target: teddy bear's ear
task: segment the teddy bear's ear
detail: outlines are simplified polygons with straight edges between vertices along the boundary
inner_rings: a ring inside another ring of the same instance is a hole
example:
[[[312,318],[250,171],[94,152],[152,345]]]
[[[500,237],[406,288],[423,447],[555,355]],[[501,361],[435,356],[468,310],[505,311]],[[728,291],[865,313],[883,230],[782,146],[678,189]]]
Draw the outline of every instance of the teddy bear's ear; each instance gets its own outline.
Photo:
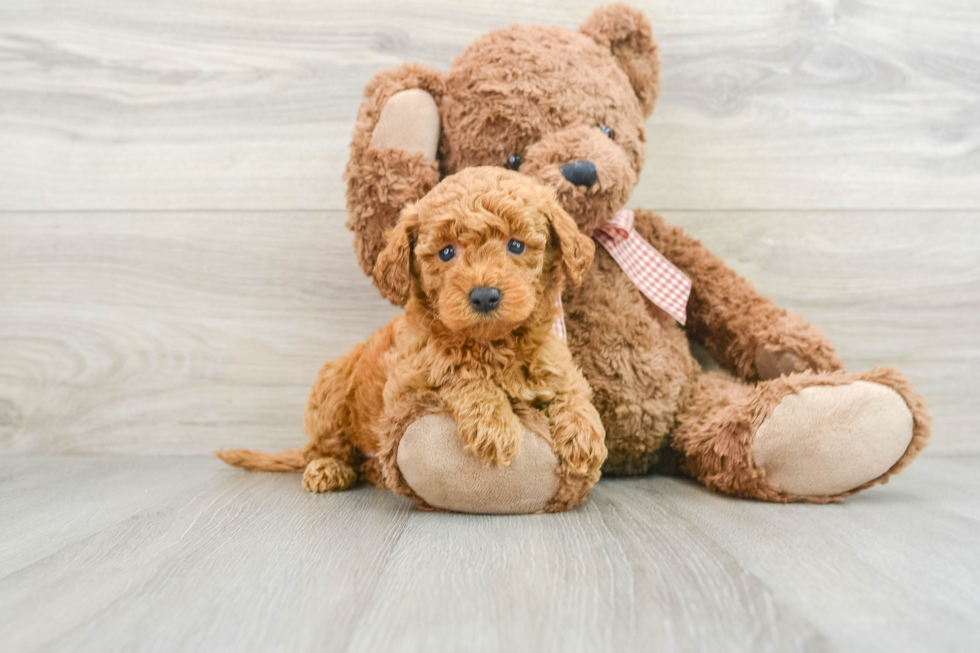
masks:
[[[418,225],[418,206],[414,204],[403,209],[400,220],[386,235],[386,245],[379,255],[373,271],[376,284],[383,296],[395,305],[403,306],[408,301],[412,283],[411,256]]]
[[[565,276],[574,288],[580,286],[593,261],[595,250],[595,244],[592,239],[582,234],[574,220],[555,200],[551,202],[548,210],[553,238],[560,253],[561,266]]]
[[[658,49],[649,20],[641,11],[622,3],[601,6],[581,25],[580,31],[603,47],[609,48],[621,67],[625,71],[646,115],[651,115],[660,89],[660,63]]]

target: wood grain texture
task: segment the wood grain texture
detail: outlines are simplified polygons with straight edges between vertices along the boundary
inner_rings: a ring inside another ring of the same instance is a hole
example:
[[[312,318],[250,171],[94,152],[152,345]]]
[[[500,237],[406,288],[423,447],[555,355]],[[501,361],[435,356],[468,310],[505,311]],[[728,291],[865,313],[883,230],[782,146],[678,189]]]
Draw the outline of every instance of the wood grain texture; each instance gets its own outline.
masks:
[[[207,460],[198,458],[150,459],[87,458],[65,459],[54,462],[45,458],[9,457],[0,462],[0,533],[0,577],[4,577],[56,553],[67,546],[80,542],[139,512],[148,510],[213,477],[213,466]]]
[[[648,125],[648,163],[630,205],[663,210],[769,295],[827,331],[852,370],[890,363],[910,376],[936,413],[934,446],[894,482],[833,506],[774,506],[713,496],[691,483],[663,477],[602,481],[584,508],[552,517],[492,517],[418,514],[407,501],[371,488],[326,497],[304,495],[296,475],[248,475],[196,454],[231,445],[278,449],[301,442],[301,412],[317,369],[396,315],[359,273],[344,224],[341,170],[363,85],[375,71],[411,60],[444,69],[475,36],[514,22],[577,27],[597,0],[409,2],[390,0],[174,0],[164,3],[111,0],[5,0],[0,6],[0,613],[0,650],[20,651],[719,651],[974,651],[980,636],[980,479],[980,440],[976,392],[980,377],[980,5],[972,0],[632,0],[652,18],[664,58],[663,95]]]
[[[0,294],[4,307],[0,323],[0,450],[78,453],[200,453],[247,443],[271,448],[304,440],[301,414],[313,379],[325,360],[342,355],[396,314],[360,273],[340,214],[113,214],[0,216]]]
[[[453,4],[388,0],[247,0],[179,0],[163,3],[116,0],[6,0],[0,8],[0,204],[0,210],[179,209],[340,209],[344,207],[341,176],[362,87],[375,71],[411,60],[443,69],[478,35],[514,22],[577,27],[596,5],[595,0],[537,2],[457,0]],[[646,208],[701,209],[980,208],[980,6],[973,0],[739,0],[633,0],[650,16],[661,45],[664,67],[662,100],[649,124],[650,157],[633,202]]]
[[[297,474],[247,474],[198,457],[32,458],[0,457],[0,523],[5,549],[22,563],[0,567],[0,638],[6,651],[404,651],[691,651],[744,652],[847,651],[973,651],[980,621],[980,561],[976,554],[980,518],[955,497],[980,492],[980,460],[924,459],[892,483],[835,506],[785,506],[727,499],[682,480],[659,478],[601,480],[586,507],[558,515],[508,517],[422,514],[407,501],[372,487],[320,497],[303,494]],[[174,481],[170,496],[149,492],[123,506],[118,495],[141,496],[132,478],[143,475],[155,486]],[[74,505],[75,518],[63,520],[66,493],[89,497]],[[35,514],[33,526],[23,529],[22,515]],[[50,522],[59,522],[60,530],[45,534]],[[106,519],[106,505],[114,505],[114,518]]]
[[[280,449],[302,443],[301,417],[310,385],[323,361],[343,354],[397,314],[358,271],[340,213],[119,213],[97,214],[7,214],[0,217],[0,447],[0,452],[77,453],[204,453],[217,448],[241,446]],[[687,228],[782,306],[802,313],[829,334],[852,371],[893,364],[909,375],[936,412],[933,452],[980,451],[975,398],[980,376],[980,241],[974,214],[695,213],[667,213],[667,218]]]

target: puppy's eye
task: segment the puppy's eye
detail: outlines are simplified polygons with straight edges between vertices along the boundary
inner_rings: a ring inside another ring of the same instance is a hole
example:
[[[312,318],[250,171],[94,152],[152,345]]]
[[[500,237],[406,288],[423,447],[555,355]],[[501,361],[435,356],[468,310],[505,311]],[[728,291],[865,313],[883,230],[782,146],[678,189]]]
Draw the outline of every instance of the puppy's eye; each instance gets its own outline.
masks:
[[[508,244],[507,249],[511,254],[520,255],[524,253],[525,249],[525,243],[515,239],[511,239]]]
[[[456,253],[453,245],[448,245],[438,252],[439,258],[444,262],[448,262],[454,258]]]
[[[505,168],[516,171],[520,168],[522,161],[521,155],[517,154],[512,154],[508,159],[507,163],[505,164]]]
[[[600,126],[600,131],[604,134],[610,139],[614,138],[614,133],[612,129],[610,127],[603,125],[604,126]]]

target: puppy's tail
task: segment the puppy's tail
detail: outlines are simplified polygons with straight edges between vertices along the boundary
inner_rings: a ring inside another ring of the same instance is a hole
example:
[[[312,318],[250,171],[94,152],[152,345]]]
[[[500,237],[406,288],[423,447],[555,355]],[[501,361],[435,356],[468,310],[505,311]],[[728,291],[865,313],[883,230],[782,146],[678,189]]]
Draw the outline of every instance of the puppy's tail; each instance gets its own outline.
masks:
[[[293,472],[303,471],[307,465],[304,455],[310,445],[301,448],[289,449],[279,453],[271,453],[253,450],[241,449],[224,450],[216,451],[215,455],[229,465],[252,471]]]

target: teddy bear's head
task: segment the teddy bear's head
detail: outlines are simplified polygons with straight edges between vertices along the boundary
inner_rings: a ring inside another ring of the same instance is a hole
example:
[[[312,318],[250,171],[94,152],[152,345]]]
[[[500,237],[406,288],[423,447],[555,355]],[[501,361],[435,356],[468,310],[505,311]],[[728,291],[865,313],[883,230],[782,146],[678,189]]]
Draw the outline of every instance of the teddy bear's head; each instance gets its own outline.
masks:
[[[516,25],[492,32],[476,40],[458,57],[443,78],[444,85],[439,108],[442,126],[439,151],[442,174],[451,174],[469,166],[502,166],[517,170],[554,189],[561,203],[586,235],[624,205],[636,185],[645,157],[645,121],[652,111],[659,88],[659,58],[649,21],[641,12],[621,3],[598,8],[576,32],[562,28]]]
[[[346,167],[348,226],[355,234],[355,251],[362,269],[370,275],[384,243],[383,233],[395,226],[402,208],[424,197],[442,178],[473,166],[494,166],[514,169],[553,189],[559,201],[587,236],[624,206],[637,182],[645,156],[645,124],[659,92],[659,58],[649,22],[641,12],[622,3],[596,9],[579,30],[517,25],[489,33],[473,42],[445,73],[414,62],[378,72],[366,86],[351,144],[351,157]]]

